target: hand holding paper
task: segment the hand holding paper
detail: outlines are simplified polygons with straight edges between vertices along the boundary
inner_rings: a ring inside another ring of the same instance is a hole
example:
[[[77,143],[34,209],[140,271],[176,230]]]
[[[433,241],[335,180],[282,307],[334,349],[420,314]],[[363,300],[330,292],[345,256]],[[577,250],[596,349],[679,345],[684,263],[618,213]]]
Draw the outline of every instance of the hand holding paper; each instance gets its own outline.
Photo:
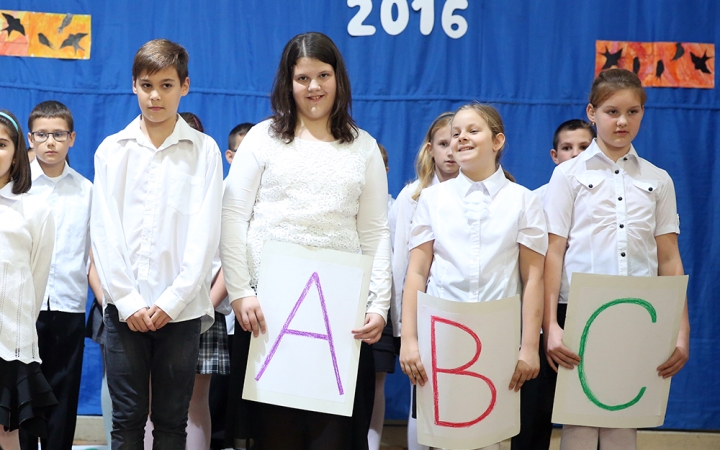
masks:
[[[547,359],[551,367],[557,372],[559,365],[571,370],[580,363],[580,357],[565,346],[562,340],[563,336],[563,330],[556,322],[543,334],[545,342],[546,348]]]
[[[261,308],[256,296],[251,296],[239,299],[231,303],[236,316],[243,330],[247,332],[251,331],[256,338],[261,331],[264,335],[266,332],[266,322]]]
[[[369,344],[373,344],[379,341],[384,327],[385,327],[385,322],[380,314],[372,313],[365,314],[365,323],[363,327],[358,329],[352,330],[355,339],[361,340]]]
[[[519,358],[512,378],[508,389],[515,390],[515,392],[519,392],[523,384],[527,381],[538,377],[540,366],[538,351],[529,351],[523,347],[520,351]]]

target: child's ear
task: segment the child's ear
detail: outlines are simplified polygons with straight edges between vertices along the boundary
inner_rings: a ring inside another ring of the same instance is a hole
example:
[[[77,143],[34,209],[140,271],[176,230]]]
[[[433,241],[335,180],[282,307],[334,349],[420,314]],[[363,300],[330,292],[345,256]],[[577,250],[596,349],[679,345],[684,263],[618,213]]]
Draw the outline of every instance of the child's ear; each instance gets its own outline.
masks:
[[[560,163],[559,162],[557,154],[558,154],[556,148],[555,150],[554,148],[550,150],[550,154],[551,158],[556,165]]]
[[[497,151],[501,148],[502,148],[505,142],[505,135],[502,133],[497,133],[494,139],[494,143],[493,148],[496,152]]]
[[[595,109],[591,103],[588,103],[587,107],[586,108],[586,113],[588,118],[592,125],[593,124],[595,123]]]
[[[33,133],[29,132],[27,133],[28,147],[30,149],[34,148],[33,147],[33,143],[32,134]]]
[[[69,134],[68,143],[68,148],[70,148],[74,146],[74,144],[76,136],[76,131],[75,133],[74,131]]]
[[[132,89],[134,94],[137,94],[136,81],[136,80],[133,76],[132,81]]]
[[[190,79],[191,78],[187,77],[186,78],[182,85],[181,90],[181,95],[184,96],[188,94],[190,85]]]

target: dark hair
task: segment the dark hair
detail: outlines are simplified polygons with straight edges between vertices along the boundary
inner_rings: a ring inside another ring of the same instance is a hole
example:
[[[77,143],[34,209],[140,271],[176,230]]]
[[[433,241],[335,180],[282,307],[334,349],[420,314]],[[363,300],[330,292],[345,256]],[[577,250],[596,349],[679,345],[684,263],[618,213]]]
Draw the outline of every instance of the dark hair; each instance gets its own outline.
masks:
[[[204,128],[199,118],[194,114],[190,112],[183,112],[179,114],[191,128],[204,133]]]
[[[589,102],[595,109],[613,95],[620,90],[629,89],[633,90],[638,96],[642,107],[646,104],[647,95],[638,76],[634,73],[625,69],[613,68],[601,72],[593,82],[589,96]]]
[[[335,139],[343,143],[349,143],[353,142],[358,132],[358,128],[351,116],[351,90],[349,78],[340,52],[332,40],[326,35],[316,32],[310,32],[295,36],[285,45],[274,81],[271,95],[272,117],[273,121],[271,128],[274,133],[285,142],[289,143],[293,141],[297,124],[297,108],[293,95],[293,72],[298,60],[303,57],[315,59],[332,66],[335,73],[336,89],[336,96],[329,120],[330,124],[330,131]]]
[[[580,129],[585,129],[591,134],[592,138],[596,138],[596,132],[592,125],[588,122],[580,119],[572,119],[567,121],[566,121],[559,125],[554,134],[553,141],[553,149],[557,150],[559,142],[559,137],[561,132],[568,131],[572,131]]]
[[[36,119],[46,118],[50,119],[57,118],[65,120],[69,132],[74,132],[74,122],[72,114],[69,108],[61,102],[51,100],[42,102],[36,105],[31,112],[28,118],[28,131],[33,133],[33,126]]]
[[[504,125],[500,113],[492,106],[488,104],[484,104],[477,102],[474,102],[464,105],[457,109],[456,114],[463,110],[473,110],[484,119],[491,131],[493,140],[499,134],[505,134],[504,129]],[[496,165],[498,165],[502,155],[506,141],[496,154]],[[505,177],[512,182],[516,182],[514,178],[507,170],[503,169]]]
[[[166,39],[155,39],[144,44],[137,52],[134,58],[132,69],[132,77],[134,81],[144,73],[151,75],[167,68],[171,67],[175,69],[178,75],[180,82],[184,83],[188,76],[188,67],[189,55],[184,47]]]
[[[28,192],[32,185],[32,181],[30,163],[28,157],[24,134],[22,129],[15,115],[9,111],[5,110],[0,110],[3,113],[12,118],[12,121],[0,113],[0,126],[6,128],[8,134],[15,148],[13,158],[10,169],[10,180],[14,182],[12,190],[13,194],[19,195]]]
[[[253,123],[246,122],[236,125],[230,132],[228,138],[228,149],[235,150],[237,149],[237,137],[246,135],[249,131],[254,125]]]

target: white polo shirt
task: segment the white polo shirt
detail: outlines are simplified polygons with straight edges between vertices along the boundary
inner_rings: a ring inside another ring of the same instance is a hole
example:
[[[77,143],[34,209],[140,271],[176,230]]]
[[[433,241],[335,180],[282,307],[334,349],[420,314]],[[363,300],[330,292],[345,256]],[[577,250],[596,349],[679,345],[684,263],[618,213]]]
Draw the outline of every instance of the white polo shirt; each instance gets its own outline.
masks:
[[[432,263],[426,293],[449,300],[470,302],[498,300],[521,293],[522,287],[519,266],[519,246],[522,245],[542,255],[547,251],[547,235],[544,215],[539,198],[528,189],[506,179],[501,166],[492,176],[480,182],[474,182],[465,176],[461,171],[457,178],[427,188],[422,191],[414,217],[410,241],[410,249],[429,241],[433,241],[434,258]]]
[[[654,237],[669,233],[679,233],[679,223],[674,186],[669,174],[640,157],[632,146],[625,156],[614,162],[605,155],[594,140],[591,146],[575,158],[557,166],[549,183],[545,197],[544,206],[548,219],[548,232],[568,239],[568,247],[565,254],[559,303],[567,303],[570,282],[573,272],[633,276],[658,276],[657,244]]]
[[[73,169],[66,163],[61,175],[56,180],[46,176],[36,158],[31,164],[32,176],[32,187],[29,193],[40,198],[47,203],[53,213],[55,225],[55,244],[48,282],[43,299],[42,310],[48,310],[75,313],[85,313],[88,288],[88,264],[90,245],[90,213],[92,197],[92,183]]]

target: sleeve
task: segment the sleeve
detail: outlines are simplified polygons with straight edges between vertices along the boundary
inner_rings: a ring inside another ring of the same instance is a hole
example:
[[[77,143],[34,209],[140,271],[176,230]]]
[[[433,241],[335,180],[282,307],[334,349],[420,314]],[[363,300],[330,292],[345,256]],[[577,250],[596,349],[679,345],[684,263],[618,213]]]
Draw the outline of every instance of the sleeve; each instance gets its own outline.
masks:
[[[544,256],[546,254],[548,246],[548,239],[545,215],[540,199],[535,193],[528,191],[524,193],[524,202],[525,207],[521,215],[517,239],[517,243],[522,245]]]
[[[250,285],[250,277],[247,258],[247,233],[264,168],[258,156],[258,150],[263,144],[263,136],[260,130],[265,127],[257,127],[250,130],[242,142],[237,152],[226,181],[226,186],[223,198],[220,248],[221,260],[230,302],[246,297],[257,295]]]
[[[211,268],[213,258],[219,245],[220,233],[220,224],[218,219],[221,215],[223,176],[220,150],[214,140],[209,138],[204,142],[203,151],[207,158],[203,201],[199,212],[190,217],[180,272],[169,287],[159,297],[154,303],[173,319],[177,318],[189,302],[195,298],[203,287]]]
[[[408,244],[413,215],[415,211],[416,203],[411,197],[413,189],[412,184],[407,186],[401,191],[393,205],[392,211],[395,211],[395,231],[392,243],[393,250],[392,257],[392,271],[393,287],[391,305],[391,317],[393,324],[393,331],[395,336],[399,337],[401,333],[402,301],[403,288],[408,264],[409,251]]]
[[[415,213],[411,220],[412,223],[408,246],[408,252],[414,248],[419,246],[427,242],[435,240],[432,224],[432,219],[428,202],[429,194],[427,189],[424,189],[420,195]]]
[[[566,174],[562,171],[560,165],[554,170],[543,199],[543,205],[547,219],[547,232],[566,238],[568,237],[572,222],[575,196],[571,185]]]
[[[55,230],[54,217],[49,209],[44,209],[45,213],[33,239],[31,255],[31,270],[35,295],[36,307],[38,314],[41,310],[48,280],[52,261],[55,238]]]
[[[656,206],[656,219],[655,236],[659,236],[664,234],[673,233],[680,234],[679,221],[679,217],[677,212],[676,195],[673,181],[670,176],[666,173],[666,180],[663,184],[662,188],[658,194]]]
[[[96,151],[94,168],[95,172],[92,201],[90,225],[92,246],[95,263],[103,290],[104,301],[113,304],[117,307],[120,319],[124,321],[137,311],[148,306],[138,290],[130,261],[129,254],[117,205],[110,192],[108,185],[108,169],[105,144],[101,144],[100,148]]]
[[[388,196],[387,177],[382,158],[377,144],[372,140],[373,148],[366,165],[365,178],[365,184],[359,199],[359,205],[357,217],[357,230],[362,253],[373,257],[373,261],[368,302],[367,313],[378,313],[387,323],[387,314],[390,304],[392,283],[391,278],[391,252],[390,235],[387,218],[387,200]]]

